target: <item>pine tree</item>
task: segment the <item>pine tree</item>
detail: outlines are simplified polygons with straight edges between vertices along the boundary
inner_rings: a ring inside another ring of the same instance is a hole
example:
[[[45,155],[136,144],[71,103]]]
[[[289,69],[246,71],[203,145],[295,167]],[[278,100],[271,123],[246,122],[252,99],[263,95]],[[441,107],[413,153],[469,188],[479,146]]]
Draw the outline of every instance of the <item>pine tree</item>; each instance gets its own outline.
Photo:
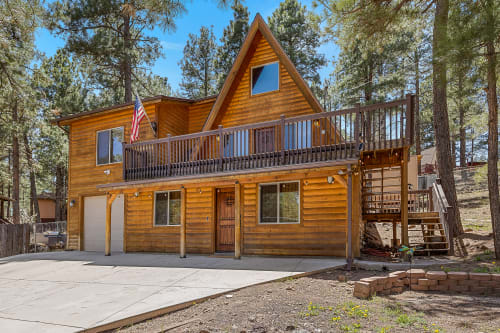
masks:
[[[67,49],[79,56],[89,57],[96,68],[93,79],[107,89],[118,90],[123,90],[123,100],[116,100],[115,103],[123,101],[131,103],[133,90],[132,83],[134,75],[143,66],[152,66],[154,62],[161,54],[161,47],[159,39],[151,36],[147,32],[159,27],[164,31],[175,29],[174,19],[186,10],[182,1],[172,0],[157,0],[130,1],[124,2],[111,0],[61,0],[50,5],[48,17],[51,22],[50,28],[67,38]]]
[[[21,196],[23,135],[31,126],[30,120],[33,116],[33,90],[29,83],[33,64],[36,56],[34,44],[35,31],[40,24],[40,6],[38,1],[14,0],[10,1],[0,1],[0,106],[3,111],[0,115],[1,132],[7,133],[7,141],[0,146],[2,156],[6,149],[9,158],[12,194],[13,223],[21,223]]]
[[[208,28],[202,25],[199,35],[189,34],[189,38],[183,51],[184,56],[179,63],[183,76],[180,86],[185,96],[191,98],[199,98],[208,96],[216,93],[216,77],[215,66],[216,42],[212,27]]]
[[[217,48],[216,60],[217,84],[217,91],[220,91],[239,51],[249,30],[249,15],[248,8],[242,5],[240,1],[236,0],[232,6],[233,14],[233,20],[230,21],[228,26],[224,29],[222,38],[220,39],[221,45]]]
[[[284,0],[268,19],[268,23],[271,30],[283,48],[285,52],[294,64],[302,77],[310,83],[314,82],[320,84],[320,77],[318,71],[326,62],[324,55],[318,53],[317,49],[321,44],[319,23],[316,17],[296,0]]]

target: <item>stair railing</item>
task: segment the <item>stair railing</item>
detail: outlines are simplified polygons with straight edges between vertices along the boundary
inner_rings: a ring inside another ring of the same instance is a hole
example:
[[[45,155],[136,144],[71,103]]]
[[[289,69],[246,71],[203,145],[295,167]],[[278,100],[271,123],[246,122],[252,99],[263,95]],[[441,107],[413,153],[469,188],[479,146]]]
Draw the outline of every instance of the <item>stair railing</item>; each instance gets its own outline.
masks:
[[[443,226],[448,241],[449,247],[449,253],[454,255],[454,247],[452,235],[451,233],[451,229],[449,225],[449,220],[450,216],[449,211],[451,207],[448,203],[442,187],[437,181],[432,187],[432,193],[433,207],[439,214],[440,221]]]

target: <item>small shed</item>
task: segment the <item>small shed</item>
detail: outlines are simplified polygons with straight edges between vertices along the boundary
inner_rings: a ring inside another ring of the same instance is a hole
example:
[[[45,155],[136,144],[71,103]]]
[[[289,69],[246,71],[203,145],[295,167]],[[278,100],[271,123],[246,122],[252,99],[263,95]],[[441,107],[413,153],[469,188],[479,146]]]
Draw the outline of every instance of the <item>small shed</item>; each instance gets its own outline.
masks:
[[[55,194],[45,192],[37,196],[40,214],[40,220],[42,223],[47,222],[54,222],[56,214],[56,203]]]

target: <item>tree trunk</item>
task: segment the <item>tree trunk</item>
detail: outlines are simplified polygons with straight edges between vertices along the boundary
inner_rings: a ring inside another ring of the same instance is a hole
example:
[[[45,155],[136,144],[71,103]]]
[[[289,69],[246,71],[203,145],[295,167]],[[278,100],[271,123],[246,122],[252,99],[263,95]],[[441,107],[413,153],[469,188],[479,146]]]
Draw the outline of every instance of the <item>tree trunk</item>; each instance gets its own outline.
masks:
[[[41,222],[39,206],[37,198],[36,176],[33,164],[32,152],[26,132],[23,137],[27,162],[29,171],[30,187],[30,195],[31,207],[34,211],[30,214],[36,216],[36,224]]]
[[[459,98],[458,96],[459,126],[459,136],[460,148],[459,155],[460,167],[466,167],[466,140],[465,117],[465,109],[463,105],[463,82],[464,76],[462,71],[460,71],[458,79],[458,90]]]
[[[132,69],[130,55],[129,55],[131,48],[130,20],[130,15],[125,12],[124,17],[123,33],[124,39],[124,56],[123,63],[124,79],[125,99],[125,103],[129,103],[132,102]]]
[[[56,166],[56,181],[55,196],[56,200],[55,205],[56,214],[55,219],[57,221],[62,221],[63,219],[62,213],[64,190],[64,165],[61,163]]]
[[[487,42],[487,73],[488,89],[487,93],[488,109],[489,114],[488,117],[488,184],[490,208],[493,231],[496,258],[500,260],[500,202],[498,176],[498,110],[496,84],[497,80],[496,73],[496,57],[493,39]]]
[[[415,101],[415,136],[416,154],[421,156],[421,147],[420,124],[420,120],[419,99],[420,89],[419,84],[420,86],[419,63],[419,55],[417,50],[415,53],[415,92],[416,96]],[[422,171],[421,166],[421,160],[418,158],[417,166],[418,170],[418,175],[420,175]]]
[[[460,236],[463,232],[463,228],[460,219],[460,215],[457,203],[457,198],[453,170],[453,162],[451,157],[450,136],[450,132],[447,105],[447,74],[446,51],[448,37],[447,34],[448,12],[449,8],[448,0],[437,0],[435,7],[435,14],[433,30],[433,122],[436,139],[437,156],[438,172],[445,195],[450,206],[449,215],[450,226],[453,236]]]
[[[19,134],[17,127],[19,124],[17,102],[14,103],[12,110],[12,120],[14,128],[12,135],[12,182],[13,186],[12,190],[13,208],[13,224],[20,224],[20,163]]]

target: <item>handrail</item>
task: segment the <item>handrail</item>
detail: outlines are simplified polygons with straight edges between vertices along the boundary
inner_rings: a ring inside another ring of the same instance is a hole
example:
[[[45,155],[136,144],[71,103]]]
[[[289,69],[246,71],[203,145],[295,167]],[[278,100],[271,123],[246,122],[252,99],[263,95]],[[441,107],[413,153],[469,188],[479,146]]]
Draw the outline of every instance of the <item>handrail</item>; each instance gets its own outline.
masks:
[[[282,116],[276,120],[225,128],[219,125],[219,129],[127,144],[123,143],[123,180],[136,180],[153,178],[211,173],[316,162],[352,159],[357,159],[361,151],[404,147],[412,142],[411,134],[413,106],[412,96],[408,94],[406,99],[364,106],[357,105],[353,108],[286,118]]]
[[[452,231],[449,225],[449,208],[452,208],[448,203],[441,184],[433,183],[432,189],[434,208],[439,213],[439,217],[444,229],[448,240],[449,248],[449,253],[452,254],[454,253],[453,235],[451,233]]]

